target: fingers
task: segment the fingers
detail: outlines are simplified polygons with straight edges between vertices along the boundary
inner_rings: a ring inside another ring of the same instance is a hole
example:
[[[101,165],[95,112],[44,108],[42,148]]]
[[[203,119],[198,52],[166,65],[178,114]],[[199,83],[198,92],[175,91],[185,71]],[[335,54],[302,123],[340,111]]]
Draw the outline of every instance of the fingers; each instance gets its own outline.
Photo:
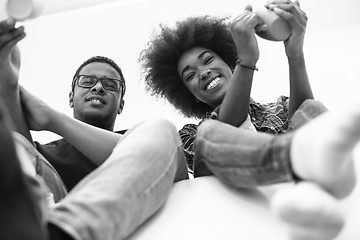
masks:
[[[253,13],[253,9],[251,5],[247,5],[245,8],[245,11],[236,17],[231,20],[228,25],[229,29],[233,31],[235,30],[239,30],[245,32],[250,29],[253,30],[257,25],[262,24],[261,20],[259,19],[255,13]]]
[[[24,28],[22,27],[18,28],[13,31],[5,34],[1,34],[0,37],[0,51],[10,48],[11,48],[15,45],[22,39],[24,38],[26,34],[25,35]]]
[[[251,5],[247,5],[245,8],[245,11],[249,11],[252,12],[252,10],[253,10]]]
[[[10,54],[11,50],[15,47],[17,43],[23,39],[26,35],[22,26],[12,32],[10,32],[6,34],[0,34],[0,55],[1,57],[6,56],[9,54]]]
[[[1,21],[0,24],[0,55],[4,56],[5,55],[9,54],[10,52],[17,43],[25,37],[24,27],[22,26],[21,26],[17,28],[15,26],[16,22],[15,21],[11,19],[6,19],[8,20]]]
[[[269,2],[264,6],[274,11],[280,16],[287,20],[289,22],[300,22],[303,24],[307,22],[307,17],[305,12],[300,9],[300,5],[299,1],[291,2],[293,1],[281,1],[277,0],[279,1],[273,1]]]
[[[294,2],[300,9],[300,2],[297,0],[295,0]]]
[[[14,29],[15,27],[16,21],[10,18],[6,20],[0,22],[0,34],[3,33],[8,32]]]
[[[285,0],[275,0],[268,2],[265,6],[265,7],[273,11],[282,18],[288,23],[292,30],[292,34],[293,38],[299,39],[303,38],[304,34],[306,30],[307,21],[308,19],[306,13],[300,9],[300,4],[298,0],[293,1]]]

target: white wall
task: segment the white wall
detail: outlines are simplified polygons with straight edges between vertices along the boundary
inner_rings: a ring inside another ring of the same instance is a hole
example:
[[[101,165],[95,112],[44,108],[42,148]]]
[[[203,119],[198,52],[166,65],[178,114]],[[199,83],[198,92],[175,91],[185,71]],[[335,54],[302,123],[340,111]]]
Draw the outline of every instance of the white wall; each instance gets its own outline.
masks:
[[[261,4],[265,1],[246,1],[224,0],[220,1],[202,0],[186,0],[178,1],[166,0],[132,1],[119,0],[100,5],[45,15],[34,20],[23,23],[28,36],[20,44],[22,55],[21,84],[54,107],[72,116],[72,111],[68,106],[68,94],[72,77],[78,66],[86,59],[94,55],[103,55],[114,59],[123,70],[127,84],[124,113],[117,118],[116,129],[129,128],[138,121],[154,115],[163,115],[175,122],[178,127],[189,121],[180,116],[169,106],[152,98],[144,93],[143,86],[140,81],[140,69],[137,60],[140,52],[148,40],[151,33],[161,22],[171,24],[176,20],[180,20],[189,15],[210,14],[221,15],[228,14],[235,15],[241,12],[247,3]],[[309,17],[305,45],[305,49],[308,71],[315,97],[323,102],[331,109],[337,108],[351,100],[350,96],[358,93],[360,79],[360,64],[356,61],[360,55],[360,19],[358,12],[360,4],[358,0],[329,1],[323,0],[303,0],[300,4]],[[273,101],[281,94],[288,95],[288,71],[282,42],[271,42],[259,39],[261,55],[258,63],[259,71],[255,75],[252,93],[254,99],[261,102]],[[58,137],[47,133],[36,134],[34,138],[43,143]]]

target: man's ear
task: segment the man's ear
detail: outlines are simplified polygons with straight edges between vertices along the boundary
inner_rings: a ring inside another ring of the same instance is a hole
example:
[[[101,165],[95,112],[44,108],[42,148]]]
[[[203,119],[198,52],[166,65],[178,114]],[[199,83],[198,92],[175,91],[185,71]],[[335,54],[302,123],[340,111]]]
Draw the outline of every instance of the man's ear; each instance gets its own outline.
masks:
[[[74,103],[73,105],[73,99],[74,95],[73,91],[70,91],[69,96],[69,104],[70,108],[73,108]]]
[[[120,115],[122,112],[124,105],[125,102],[122,98],[120,104],[118,111],[118,115]]]

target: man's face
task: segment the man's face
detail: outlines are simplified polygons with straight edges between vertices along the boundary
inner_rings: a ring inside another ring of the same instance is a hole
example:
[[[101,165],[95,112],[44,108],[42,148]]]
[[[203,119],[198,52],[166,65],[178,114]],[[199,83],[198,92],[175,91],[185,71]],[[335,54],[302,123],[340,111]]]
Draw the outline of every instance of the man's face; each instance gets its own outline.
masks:
[[[99,80],[92,88],[84,88],[75,83],[74,92],[70,93],[69,100],[70,107],[73,107],[74,117],[75,118],[84,122],[101,127],[106,127],[114,124],[117,114],[120,114],[122,109],[121,102],[122,95],[121,93],[121,89],[117,92],[104,89],[104,88]],[[88,75],[100,78],[106,77],[114,79],[121,79],[119,74],[110,64],[99,62],[93,62],[83,67],[78,75]]]

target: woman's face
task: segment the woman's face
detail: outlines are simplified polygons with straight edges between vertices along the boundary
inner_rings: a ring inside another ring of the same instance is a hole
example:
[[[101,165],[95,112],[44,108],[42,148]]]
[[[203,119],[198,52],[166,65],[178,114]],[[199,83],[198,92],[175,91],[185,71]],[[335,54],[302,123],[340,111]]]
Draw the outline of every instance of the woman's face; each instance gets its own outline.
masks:
[[[200,47],[194,47],[182,55],[178,62],[178,72],[185,85],[196,98],[214,108],[221,104],[231,80],[232,72],[229,66],[216,54],[210,50]]]

